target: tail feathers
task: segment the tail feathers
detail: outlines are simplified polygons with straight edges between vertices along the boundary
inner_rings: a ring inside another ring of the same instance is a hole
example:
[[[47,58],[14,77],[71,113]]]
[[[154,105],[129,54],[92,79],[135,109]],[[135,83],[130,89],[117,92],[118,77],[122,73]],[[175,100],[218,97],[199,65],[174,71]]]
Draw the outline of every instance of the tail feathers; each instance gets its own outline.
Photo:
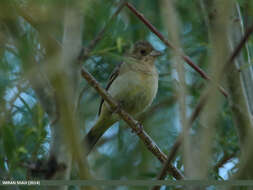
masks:
[[[84,146],[85,144],[85,150],[87,156],[90,152],[92,150],[99,139],[105,132],[108,128],[108,124],[103,122],[104,121],[99,120],[92,128],[85,137],[83,141]]]
[[[85,137],[84,139],[85,149],[86,154],[87,156],[94,147],[97,142],[102,135],[103,135],[104,131],[99,131],[99,133],[95,132],[92,128]]]

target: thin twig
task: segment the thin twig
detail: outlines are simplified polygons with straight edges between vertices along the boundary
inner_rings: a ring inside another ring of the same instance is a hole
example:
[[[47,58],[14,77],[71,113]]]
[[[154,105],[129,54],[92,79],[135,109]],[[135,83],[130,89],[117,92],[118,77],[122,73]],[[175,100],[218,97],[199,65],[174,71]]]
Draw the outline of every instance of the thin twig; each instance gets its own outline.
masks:
[[[79,61],[83,61],[87,59],[89,54],[103,37],[106,31],[110,26],[112,22],[120,12],[125,5],[127,1],[128,0],[122,0],[119,4],[118,8],[110,18],[106,24],[93,40],[90,43],[87,48],[83,48],[80,54],[78,59]],[[26,22],[27,22],[36,29],[47,39],[49,39],[46,41],[49,41],[51,46],[57,49],[61,49],[62,48],[60,43],[56,40],[53,37],[40,27],[39,23],[36,22],[31,16],[27,14],[25,10],[18,6],[15,6],[16,9],[20,16],[23,17]]]
[[[222,167],[229,161],[236,156],[236,155],[238,151],[236,151],[231,154],[225,153],[225,154],[221,160],[214,166],[214,170],[216,171],[220,168]]]
[[[18,97],[23,104],[26,108],[28,112],[30,112],[31,115],[33,113],[31,109],[28,104],[21,95],[20,93],[18,96]]]
[[[161,180],[165,179],[168,168],[171,164],[171,163],[175,157],[177,152],[183,141],[183,133],[180,133],[180,134],[173,145],[170,152],[167,160],[160,172],[158,176],[157,175],[157,180]],[[203,95],[199,102],[192,113],[189,119],[188,120],[189,125],[187,125],[189,130],[195,120],[196,119],[203,108],[207,99],[207,94],[204,95]],[[157,190],[161,187],[159,186],[155,186],[151,189],[153,190]]]
[[[176,96],[173,96],[168,99],[163,100],[159,102],[151,107],[146,111],[141,114],[141,115],[137,117],[138,118],[136,119],[142,123],[151,116],[153,115],[153,113],[158,111],[166,106],[169,106],[173,104],[174,102],[175,104]],[[109,138],[101,138],[103,139],[99,140],[98,145],[100,146],[104,144],[109,141],[110,141],[116,137],[116,135],[113,136]],[[127,126],[123,126],[123,128],[127,128]]]
[[[233,62],[233,61],[239,53],[243,46],[249,38],[250,35],[253,31],[253,25],[252,25],[249,30],[245,33],[245,35],[240,42],[231,55],[231,56],[228,62],[226,63],[230,63]],[[203,97],[199,102],[192,114],[189,120],[190,124],[189,126],[191,126],[195,120],[196,119],[203,108],[205,104],[207,99],[208,93],[207,94],[203,96]],[[171,151],[169,155],[169,158],[174,155],[177,151],[181,144],[183,139],[182,135],[181,133],[172,147]],[[228,64],[227,66],[229,66]]]
[[[119,4],[118,8],[116,10],[112,16],[110,18],[106,24],[102,29],[90,43],[87,47],[83,48],[79,56],[78,60],[81,62],[81,61],[85,61],[88,57],[88,55],[91,51],[99,42],[104,36],[104,35],[106,31],[110,26],[112,22],[120,12],[126,4],[127,0],[122,0]]]
[[[208,75],[200,68],[187,56],[182,53],[184,52],[179,51],[175,46],[170,43],[169,42],[156,28],[142,15],[144,14],[139,13],[138,10],[136,10],[134,6],[129,3],[126,3],[126,6],[142,21],[157,37],[168,47],[173,49],[177,54],[181,56],[184,61],[188,64],[201,75],[201,77],[209,81],[211,81]],[[224,87],[218,86],[219,89],[222,94],[226,97],[228,97],[228,93],[222,88]]]
[[[23,87],[21,87],[20,83],[23,81],[19,81],[17,85],[16,84],[17,92],[12,98],[11,98],[9,102],[10,107],[9,110],[6,106],[2,106],[2,108],[0,110],[3,114],[2,118],[1,116],[0,119],[0,130],[1,128],[2,127],[4,122],[5,122],[11,117],[11,113],[13,109],[15,106],[15,102],[23,91],[24,91],[29,87],[26,85]]]
[[[236,47],[230,57],[228,61],[224,66],[223,71],[227,71],[226,70],[229,66],[229,64],[233,63],[233,62],[235,59],[239,54],[242,49],[248,40],[250,36],[253,32],[253,24],[245,33],[244,35],[237,46]]]
[[[139,137],[144,143],[151,152],[163,163],[165,163],[167,159],[167,157],[160,149],[147,133],[143,130],[138,121],[134,120],[134,118],[123,110],[119,108],[119,107],[116,101],[103,89],[92,75],[87,71],[83,68],[82,67],[81,73],[83,77],[84,78],[85,78],[89,85],[92,86],[111,107],[114,111],[115,109],[117,114],[118,113],[122,118],[132,129]],[[178,179],[182,179],[183,177],[179,170],[177,170],[174,166],[170,165],[168,169],[168,171],[174,178]]]
[[[39,31],[43,38],[48,39],[47,41],[49,42],[51,47],[55,48],[57,50],[61,49],[61,44],[46,31],[48,30],[43,29],[38,22],[34,19],[28,14],[26,13],[30,11],[25,10],[18,5],[15,5],[15,8],[19,15],[28,23],[38,31]]]
[[[177,152],[177,151],[181,145],[183,140],[183,136],[181,133],[173,145],[169,154],[168,159],[157,178],[159,180],[164,179],[166,176],[166,169],[175,156]],[[231,56],[226,64],[223,69],[225,71],[226,68],[230,66],[228,65],[231,64],[237,56],[249,38],[249,37],[253,32],[253,24],[247,31],[243,37],[240,42],[236,47],[231,55]],[[189,120],[190,125],[189,126],[190,128],[195,119],[196,119],[203,108],[207,99],[207,93],[199,102],[191,116]],[[225,157],[213,168],[216,169],[222,167],[224,164],[236,155],[236,153],[233,154]],[[157,190],[159,186],[155,186],[153,189],[153,190]]]

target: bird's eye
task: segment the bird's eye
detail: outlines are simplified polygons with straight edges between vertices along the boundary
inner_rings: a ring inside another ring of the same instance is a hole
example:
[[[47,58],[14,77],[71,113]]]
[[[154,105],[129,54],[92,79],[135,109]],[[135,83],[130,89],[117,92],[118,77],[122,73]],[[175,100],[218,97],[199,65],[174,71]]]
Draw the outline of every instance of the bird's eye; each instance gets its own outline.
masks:
[[[143,55],[146,55],[146,50],[143,50],[143,49],[139,52]]]

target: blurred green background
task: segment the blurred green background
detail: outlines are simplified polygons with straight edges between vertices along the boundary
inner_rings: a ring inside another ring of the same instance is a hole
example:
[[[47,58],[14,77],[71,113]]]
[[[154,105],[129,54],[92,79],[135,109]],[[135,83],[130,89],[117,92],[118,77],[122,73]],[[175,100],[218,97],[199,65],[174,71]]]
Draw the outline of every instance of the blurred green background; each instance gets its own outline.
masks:
[[[65,1],[57,0],[29,0],[15,1],[1,0],[0,5],[0,179],[18,180],[27,179],[28,175],[27,163],[35,163],[38,159],[46,160],[49,155],[51,135],[50,122],[48,115],[41,105],[37,96],[30,84],[29,75],[36,74],[25,60],[30,59],[35,60],[36,64],[43,65],[43,59],[45,55],[45,50],[40,40],[39,30],[47,31],[50,36],[61,43],[63,35],[63,21]],[[172,57],[174,51],[169,49],[131,12],[125,7],[113,21],[103,38],[92,52],[92,56],[82,64],[104,87],[110,74],[119,61],[119,57],[124,54],[125,50],[136,41],[146,39],[157,49],[165,53],[157,60],[156,64],[160,74],[158,95],[148,110],[140,116],[145,130],[163,151],[167,154],[178,136],[182,130],[179,120],[179,107],[175,92],[178,88],[178,79]],[[89,168],[95,179],[155,179],[162,166],[158,159],[150,153],[144,145],[122,120],[109,129],[100,140],[88,157]],[[208,31],[205,21],[205,11],[201,8],[199,0],[183,0],[175,2],[175,8],[180,25],[180,39],[183,50],[200,67],[208,73],[209,56],[210,50]],[[209,173],[210,179],[228,179],[237,170],[239,146],[237,133],[233,123],[228,101],[222,96],[222,104],[219,108],[215,137],[212,142],[213,149]],[[95,1],[84,1],[85,5],[83,24],[83,46],[88,45],[108,21],[110,17],[116,9],[118,1],[106,0],[97,0]],[[88,86],[84,79],[80,80],[78,95],[84,89],[79,104],[78,113],[81,119],[81,126],[80,133],[84,136],[92,126],[96,119],[100,98],[93,88]],[[169,39],[166,24],[166,17],[163,13],[162,1],[146,0],[144,1],[130,1],[163,35]],[[196,105],[207,83],[200,75],[189,66],[184,64],[186,75],[187,99],[187,116],[189,116]],[[252,22],[253,2],[240,0],[239,2],[245,24]],[[183,173],[184,169],[181,148],[172,164]],[[190,131],[193,141],[198,141],[196,131],[205,125],[197,120]],[[15,7],[22,7],[32,19],[38,23],[35,27],[25,19]],[[74,166],[71,173],[71,179],[79,179],[76,166]],[[225,156],[231,156],[230,160],[220,167],[216,167]],[[124,187],[114,188],[119,190],[136,189],[147,189],[147,187]],[[252,39],[248,43],[252,53]],[[28,189],[28,187],[17,187],[17,189]],[[166,179],[174,179],[169,174]],[[173,189],[168,186],[161,189]],[[76,189],[79,187],[71,187],[68,189]],[[111,187],[103,187],[103,189],[111,189]]]

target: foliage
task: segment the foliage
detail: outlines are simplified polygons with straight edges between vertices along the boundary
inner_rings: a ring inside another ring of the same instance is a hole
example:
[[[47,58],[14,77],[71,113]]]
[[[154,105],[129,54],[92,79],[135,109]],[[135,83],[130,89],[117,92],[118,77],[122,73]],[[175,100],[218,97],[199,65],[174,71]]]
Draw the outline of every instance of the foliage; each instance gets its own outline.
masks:
[[[51,1],[43,0],[1,1],[0,8],[0,111],[0,179],[27,179],[30,175],[27,168],[27,164],[35,162],[39,159],[46,160],[49,154],[51,136],[50,125],[50,120],[31,84],[32,75],[38,75],[29,61],[33,59],[32,64],[39,64],[42,69],[44,62],[46,51],[40,35],[40,30],[47,31],[50,36],[61,43],[63,34],[64,1],[55,0]],[[156,110],[149,114],[143,122],[145,130],[165,153],[169,153],[174,142],[182,130],[179,119],[179,106],[176,100],[172,103],[159,105],[160,102],[172,99],[179,84],[173,59],[173,50],[169,49],[135,16],[125,7],[118,16],[112,22],[105,35],[92,52],[90,56],[82,65],[104,86],[113,69],[130,46],[137,40],[145,39],[149,41],[158,49],[166,53],[156,62],[160,75],[158,94],[150,109],[159,104]],[[127,128],[123,121],[109,129],[88,158],[89,166],[96,179],[155,179],[162,166],[160,162],[146,148],[131,130]],[[190,1],[176,1],[175,6],[180,24],[180,40],[185,53],[194,60],[196,64],[208,73],[210,61],[210,48],[208,32],[208,28],[205,23],[204,14],[198,0]],[[213,151],[210,161],[213,168],[222,158],[226,154],[239,153],[239,142],[228,100],[222,97],[222,102],[219,108],[215,137],[212,142]],[[117,1],[103,0],[86,3],[83,22],[83,46],[87,46],[107,23],[117,6]],[[80,89],[86,88],[80,100],[79,110],[81,121],[81,134],[85,135],[96,118],[100,97],[91,87],[87,87],[87,83],[82,79],[79,85]],[[148,1],[131,1],[136,8],[143,13],[156,28],[169,39],[166,24],[167,19],[162,13],[162,1],[146,0]],[[187,110],[190,114],[194,109],[207,83],[195,70],[184,64],[186,73],[187,95]],[[252,6],[246,6],[247,1],[239,1],[244,18],[249,24],[252,20]],[[197,131],[207,126],[197,119],[190,132],[193,141],[198,141]],[[172,164],[184,173],[182,149],[181,148]],[[224,179],[227,175],[209,167],[209,179]],[[39,23],[36,27],[24,19],[16,7],[22,7],[32,19]],[[73,167],[70,179],[78,179],[78,169]],[[116,189],[147,189],[143,187],[133,187],[119,187]],[[252,53],[252,38],[248,43]],[[229,171],[231,176],[237,169]],[[10,11],[1,11],[7,7]],[[234,159],[238,158],[239,154],[235,154]],[[169,175],[166,179],[173,179]],[[104,187],[104,189],[111,189],[111,187]],[[234,165],[232,161],[227,162]]]

